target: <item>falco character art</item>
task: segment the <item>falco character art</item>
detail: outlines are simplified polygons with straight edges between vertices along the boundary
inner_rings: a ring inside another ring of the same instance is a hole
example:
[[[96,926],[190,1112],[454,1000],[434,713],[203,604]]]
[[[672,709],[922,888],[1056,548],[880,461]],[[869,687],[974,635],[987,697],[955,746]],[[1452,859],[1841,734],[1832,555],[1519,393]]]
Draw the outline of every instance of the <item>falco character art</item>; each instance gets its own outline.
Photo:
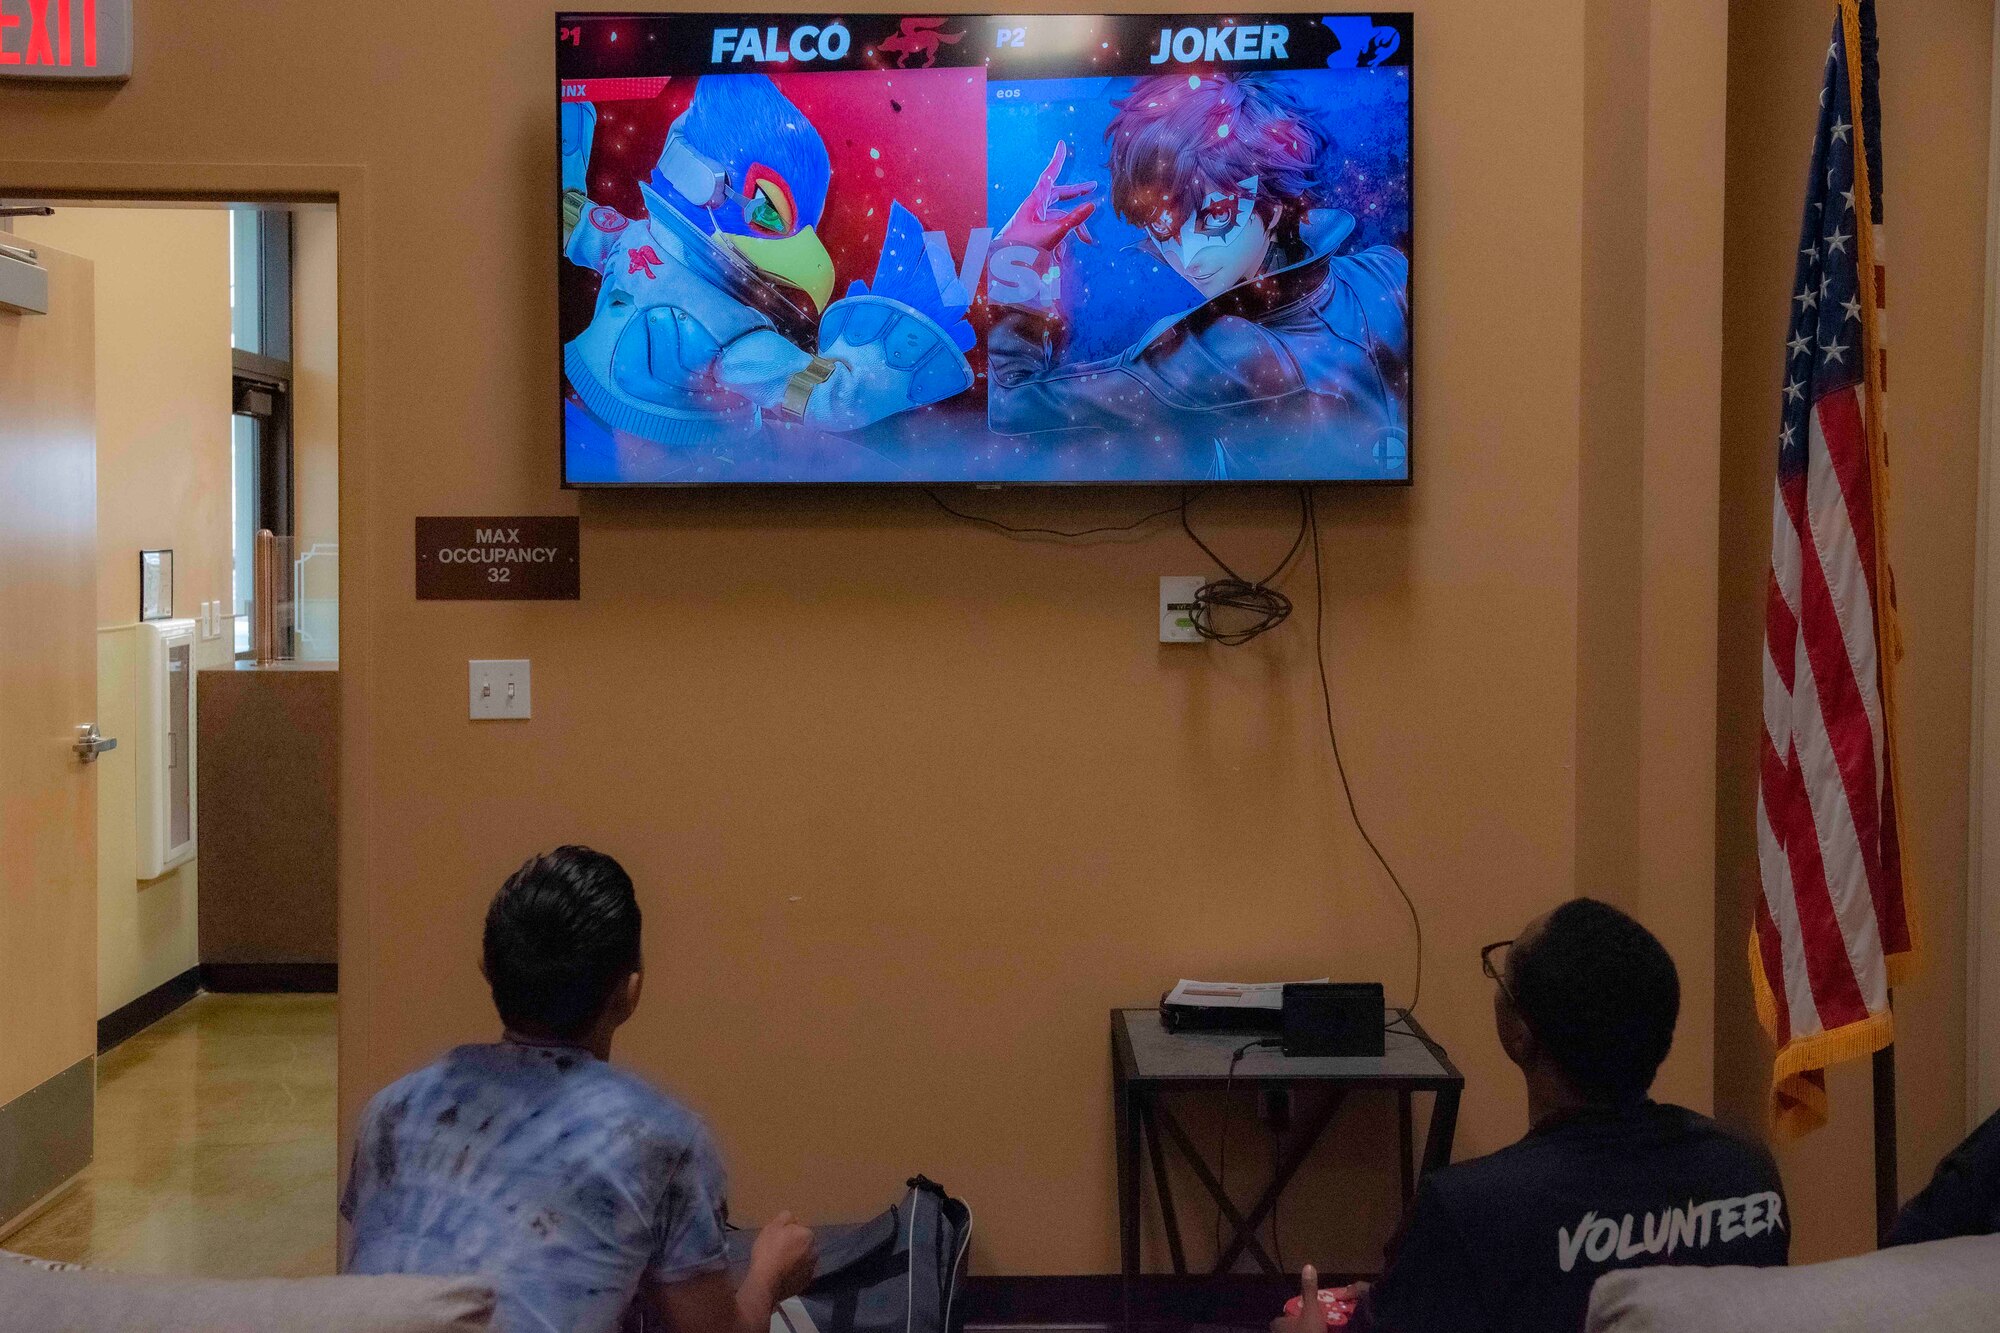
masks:
[[[563,365],[574,396],[603,426],[674,450],[712,450],[759,430],[846,433],[960,393],[975,381],[965,354],[975,345],[963,285],[941,280],[923,257],[922,227],[908,209],[894,205],[873,282],[854,281],[837,301],[835,264],[817,230],[834,184],[827,146],[810,120],[763,73],[700,76],[685,112],[673,121],[655,169],[639,187],[647,215],[635,218],[590,200],[584,190],[596,112],[587,101],[562,106],[565,257],[602,277],[590,324],[563,348]]]

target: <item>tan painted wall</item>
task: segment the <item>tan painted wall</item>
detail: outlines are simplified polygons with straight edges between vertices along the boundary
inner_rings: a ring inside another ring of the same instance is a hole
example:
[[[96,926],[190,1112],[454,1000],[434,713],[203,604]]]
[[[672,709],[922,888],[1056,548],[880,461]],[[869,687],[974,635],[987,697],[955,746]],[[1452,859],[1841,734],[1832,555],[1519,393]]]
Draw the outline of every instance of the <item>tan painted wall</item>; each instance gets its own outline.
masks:
[[[1719,386],[1722,179],[1708,167],[1723,151],[1726,14],[1723,0],[1654,4],[1631,0],[1593,0],[1584,6],[1581,362],[1578,383],[1575,890],[1617,903],[1649,923],[1675,955],[1682,977],[1682,1028],[1655,1093],[1705,1109],[1711,1102],[1713,831],[1708,806],[1715,784],[1713,744],[1684,720],[1709,708],[1714,678],[1716,404]]]
[[[203,601],[227,598],[231,573],[229,536],[231,379],[228,220],[220,210],[64,207],[54,217],[20,219],[18,233],[92,259],[97,274],[98,624],[102,630],[129,625],[138,617],[138,551],[167,547],[175,552],[174,614],[193,619]],[[144,884],[137,879],[133,729],[136,724],[137,662],[132,636],[99,635],[99,725],[103,733],[128,739],[99,763],[99,1017],[197,964],[198,859]],[[196,660],[204,666],[228,660],[226,640],[199,642]]]
[[[227,216],[219,210],[66,207],[49,218],[20,218],[16,232],[91,259],[97,268],[99,551],[98,624],[108,626],[132,623],[138,616],[138,551],[166,546],[175,550],[175,613],[190,618],[201,601],[226,596],[230,569],[228,535],[230,422],[229,267]]]
[[[822,1219],[873,1210],[912,1168],[935,1174],[979,1205],[981,1272],[1107,1271],[1114,1263],[1105,1010],[1150,999],[1179,973],[1376,976],[1406,995],[1413,955],[1405,916],[1346,822],[1327,764],[1305,623],[1237,652],[1153,643],[1154,578],[1203,568],[1175,531],[1080,548],[1015,542],[952,522],[911,492],[566,496],[555,489],[550,15],[527,3],[434,5],[421,22],[453,34],[448,53],[414,47],[404,6],[204,5],[152,30],[143,79],[99,98],[0,88],[9,137],[0,186],[341,192],[343,603],[342,1103],[348,1125],[369,1093],[446,1044],[494,1030],[475,967],[477,925],[491,888],[528,851],[571,838],[625,857],[649,904],[650,997],[620,1052],[712,1115],[734,1164],[740,1216],[793,1204]],[[1723,30],[1715,4],[1422,1],[1418,16],[1418,481],[1410,492],[1326,492],[1328,650],[1345,750],[1362,807],[1426,916],[1424,1018],[1469,1074],[1460,1153],[1491,1150],[1521,1132],[1523,1095],[1495,1045],[1475,949],[1582,886],[1631,902],[1671,940],[1695,984],[1666,1090],[1708,1104],[1711,777],[1677,710],[1713,697],[1713,467],[1676,460],[1713,454],[1720,182],[1657,189],[1720,154]],[[411,596],[414,515],[581,512],[586,596],[576,605],[419,605]],[[1286,1221],[1290,1248],[1371,1267],[1386,1223],[1380,1115],[1366,1115]],[[1282,552],[1297,518],[1289,496],[1250,492],[1201,501],[1196,518],[1219,548],[1254,565]],[[535,662],[535,721],[477,728],[463,721],[466,658],[521,655]],[[968,495],[985,512],[1062,524],[1142,513],[1156,493]],[[1630,318],[1635,347],[1644,412],[1622,422],[1588,393],[1585,354]],[[1622,56],[1642,90],[1585,87],[1585,49],[1637,16],[1643,37]],[[1645,275],[1586,259],[1586,240],[1641,226]],[[213,88],[284,87],[250,117]],[[1632,590],[1632,605],[1584,605],[1587,579]],[[1638,828],[1637,802],[1655,823],[1637,844],[1578,827]]]
[[[1890,537],[1908,644],[1901,697],[1912,875],[1921,907],[1928,971],[1897,994],[1902,1192],[1913,1193],[1966,1128],[1964,1043],[1966,831],[1972,604],[1985,263],[1986,176],[1993,6],[1980,0],[1881,4],[1893,492]],[[1743,1125],[1761,1124],[1769,1053],[1751,1014],[1744,944],[1757,876],[1753,829],[1760,690],[1761,598],[1768,567],[1772,473],[1787,304],[1831,7],[1822,0],[1742,0],[1732,5],[1729,131],[1719,710],[1717,981],[1717,1098],[1720,1111]],[[1830,1080],[1834,1124],[1780,1155],[1796,1216],[1795,1260],[1858,1252],[1874,1244],[1868,1063],[1842,1067]]]
[[[98,632],[98,722],[104,734],[119,737],[122,745],[98,760],[98,965],[97,1014],[100,1018],[198,964],[199,856],[152,881],[137,880],[137,763],[139,646],[136,628],[127,626]]]

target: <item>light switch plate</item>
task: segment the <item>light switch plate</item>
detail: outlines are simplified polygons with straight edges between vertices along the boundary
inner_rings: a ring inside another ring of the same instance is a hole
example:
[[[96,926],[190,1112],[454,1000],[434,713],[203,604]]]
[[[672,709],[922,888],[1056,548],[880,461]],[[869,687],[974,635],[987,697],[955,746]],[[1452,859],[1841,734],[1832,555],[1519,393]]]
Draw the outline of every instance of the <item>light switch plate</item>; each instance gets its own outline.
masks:
[[[1159,616],[1159,635],[1161,643],[1200,643],[1203,638],[1195,628],[1190,614],[1197,592],[1207,580],[1199,576],[1161,576],[1159,580],[1160,597]]]
[[[524,660],[470,660],[469,665],[470,698],[469,713],[470,719],[528,719],[531,715],[530,662]]]

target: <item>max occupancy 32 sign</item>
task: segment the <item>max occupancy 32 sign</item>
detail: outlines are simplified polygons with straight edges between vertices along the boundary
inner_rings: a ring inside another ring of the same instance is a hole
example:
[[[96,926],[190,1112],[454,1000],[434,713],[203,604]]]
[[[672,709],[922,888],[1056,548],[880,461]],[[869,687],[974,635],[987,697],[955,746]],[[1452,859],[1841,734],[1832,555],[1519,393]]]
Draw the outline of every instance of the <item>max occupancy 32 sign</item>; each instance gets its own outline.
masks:
[[[580,525],[577,517],[517,516],[513,517],[418,517],[415,522],[415,579],[417,600],[577,600],[580,595]]]
[[[565,481],[572,486],[760,482],[1405,482],[1409,481],[1412,21],[1408,14],[843,15],[561,14],[556,22],[560,172],[558,276]]]

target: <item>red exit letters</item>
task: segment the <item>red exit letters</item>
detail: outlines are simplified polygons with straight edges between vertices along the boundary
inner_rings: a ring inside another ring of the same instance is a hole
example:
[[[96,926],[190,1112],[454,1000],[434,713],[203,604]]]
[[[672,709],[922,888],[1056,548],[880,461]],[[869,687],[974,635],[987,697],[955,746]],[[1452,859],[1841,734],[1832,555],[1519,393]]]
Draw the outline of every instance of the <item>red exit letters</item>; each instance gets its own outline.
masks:
[[[56,66],[67,67],[74,65],[79,54],[75,37],[80,29],[82,64],[87,68],[96,66],[96,0],[24,0],[25,13],[9,11],[13,8],[0,3],[0,65]],[[8,49],[8,29],[26,27],[24,49]]]
[[[0,80],[95,83],[118,82],[130,78],[133,57],[132,0],[0,0]]]

